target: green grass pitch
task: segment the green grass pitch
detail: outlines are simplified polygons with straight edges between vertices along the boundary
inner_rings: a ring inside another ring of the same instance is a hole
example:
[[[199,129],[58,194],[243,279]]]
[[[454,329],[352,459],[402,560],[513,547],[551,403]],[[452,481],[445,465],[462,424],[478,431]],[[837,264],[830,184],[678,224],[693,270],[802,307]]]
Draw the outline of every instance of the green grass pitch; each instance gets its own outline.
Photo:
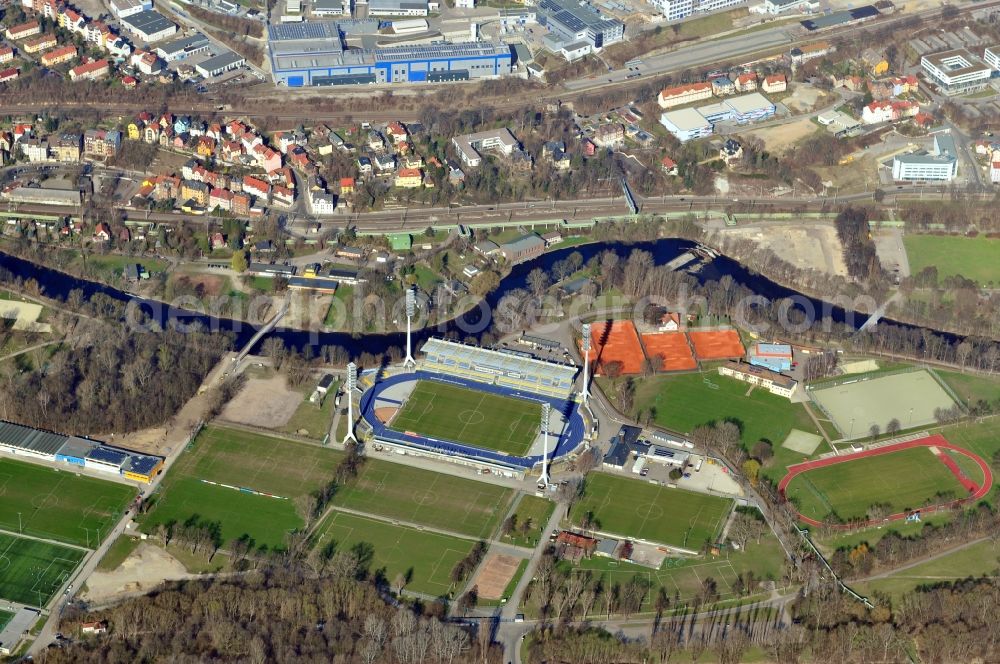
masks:
[[[917,447],[881,455],[854,460],[810,470],[792,479],[786,489],[786,497],[793,502],[802,515],[822,521],[833,511],[843,520],[865,517],[870,506],[874,504],[886,504],[890,506],[890,513],[897,513],[944,500],[935,498],[939,494],[946,494],[953,498],[962,498],[968,494],[947,467],[927,447]]]
[[[2,457],[0,461],[0,528],[9,531],[94,548],[123,514],[129,503],[137,493],[135,488],[124,484],[76,475],[69,469],[61,470]]]
[[[961,275],[983,286],[991,282],[1000,282],[1000,267],[995,259],[1000,253],[1000,239],[981,237],[972,238],[957,236],[949,236],[906,234],[903,239],[911,269],[911,273],[915,275],[925,268],[932,266],[937,268],[939,280],[950,276]]]
[[[150,533],[159,523],[184,522],[196,514],[200,520],[221,522],[224,544],[247,533],[259,544],[283,548],[286,533],[304,525],[295,508],[294,498],[310,493],[332,479],[337,465],[344,456],[340,452],[276,437],[219,427],[206,427],[194,441],[193,448],[185,452],[164,479],[151,510],[142,521],[143,530]],[[248,488],[281,496],[286,500],[254,495],[204,483],[202,479]]]
[[[671,488],[603,473],[592,473],[587,476],[584,496],[574,504],[570,516],[573,524],[580,524],[586,514],[590,512],[597,523],[596,530],[694,550],[700,549],[706,541],[714,541],[733,505],[733,500],[709,495]]]
[[[419,381],[390,425],[394,430],[414,433],[432,438],[457,442],[518,456],[525,456],[540,431],[541,407],[539,403],[433,381]]]
[[[14,613],[8,611],[0,610],[0,632],[6,626],[15,615]]]
[[[397,525],[341,512],[333,511],[319,524],[314,534],[314,546],[321,551],[334,542],[336,549],[349,549],[359,544],[369,544],[371,549],[370,574],[384,568],[385,578],[391,583],[399,573],[411,577],[405,588],[411,591],[439,596],[453,590],[450,575],[456,563],[468,554],[475,542]]]
[[[0,534],[0,598],[37,607],[44,607],[84,557],[84,550],[4,534]]]
[[[336,506],[446,530],[480,538],[487,538],[492,534],[505,513],[513,497],[513,490],[479,481],[437,473],[392,462],[369,458],[365,462],[362,472],[352,485],[340,488],[333,501]]]

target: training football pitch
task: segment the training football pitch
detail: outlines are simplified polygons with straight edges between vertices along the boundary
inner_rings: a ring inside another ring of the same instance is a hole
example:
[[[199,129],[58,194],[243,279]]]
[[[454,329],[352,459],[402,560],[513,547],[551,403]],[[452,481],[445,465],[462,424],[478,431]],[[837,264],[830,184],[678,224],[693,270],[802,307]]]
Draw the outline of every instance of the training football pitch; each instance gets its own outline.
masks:
[[[890,421],[896,419],[901,430],[928,425],[937,422],[934,413],[938,408],[947,409],[954,406],[955,402],[938,381],[926,370],[887,375],[854,382],[841,382],[832,386],[809,390],[810,398],[827,412],[840,432],[848,439],[869,436],[871,427],[877,426],[880,432],[885,432]]]
[[[410,578],[405,589],[437,596],[452,590],[450,575],[457,562],[468,554],[475,542],[415,529],[337,511],[333,511],[317,526],[314,536],[315,548],[328,557],[338,550],[355,550],[367,565],[370,574],[382,569],[387,582],[392,583],[399,573]]]
[[[391,424],[392,429],[402,432],[411,432],[434,439],[457,442],[477,447],[494,450],[516,456],[525,456],[540,430],[541,405],[535,402],[434,381],[423,380],[418,382]]]
[[[377,459],[369,458],[365,462],[362,472],[354,482],[339,489],[333,500],[334,505],[345,508],[447,530],[479,538],[487,538],[492,534],[511,503],[513,491],[504,487]]]
[[[818,521],[827,521],[832,512],[843,521],[866,518],[870,506],[880,504],[888,506],[888,515],[967,496],[967,492],[944,463],[934,455],[929,447],[916,447],[880,455],[861,458],[812,469],[793,477],[785,489],[785,496],[794,503],[800,514]],[[969,477],[978,483],[982,483],[982,475]]]
[[[303,522],[296,510],[295,499],[317,489],[332,479],[337,465],[344,456],[340,452],[283,438],[220,427],[206,427],[168,473],[154,499],[154,506],[141,522],[144,532],[152,532],[158,524],[183,523],[192,518],[201,522],[219,522],[224,544],[245,534],[250,535],[259,546],[284,547],[286,533],[302,526]],[[202,480],[220,483],[279,496],[269,497],[207,483]]]
[[[45,542],[3,534],[0,534],[0,598],[37,607],[44,607],[84,557],[85,552],[81,549],[66,547]]]
[[[579,525],[589,513],[597,530],[698,551],[706,541],[714,541],[734,504],[731,499],[671,488],[603,473],[590,473],[586,479],[584,496],[574,504],[570,516],[573,523]]]
[[[133,487],[124,484],[76,475],[70,470],[61,470],[0,457],[0,528],[13,532],[94,548],[123,514],[129,502],[137,493]]]

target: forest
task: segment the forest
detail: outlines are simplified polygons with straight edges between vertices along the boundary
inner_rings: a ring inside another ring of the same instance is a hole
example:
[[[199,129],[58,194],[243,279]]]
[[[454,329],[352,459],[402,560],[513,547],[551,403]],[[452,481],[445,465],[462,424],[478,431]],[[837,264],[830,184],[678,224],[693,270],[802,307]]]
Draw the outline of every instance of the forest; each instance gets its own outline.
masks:
[[[457,664],[469,663],[500,664],[501,651],[471,630],[441,620],[443,605],[435,604],[406,606],[381,593],[378,587],[354,577],[357,571],[345,567],[318,578],[297,568],[277,567],[222,577],[169,583],[154,593],[91,612],[72,607],[61,615],[61,631],[77,636],[80,621],[106,620],[109,634],[96,638],[83,638],[66,647],[47,649],[38,661],[53,664],[80,662],[192,661],[290,662],[348,664],[398,663]]]

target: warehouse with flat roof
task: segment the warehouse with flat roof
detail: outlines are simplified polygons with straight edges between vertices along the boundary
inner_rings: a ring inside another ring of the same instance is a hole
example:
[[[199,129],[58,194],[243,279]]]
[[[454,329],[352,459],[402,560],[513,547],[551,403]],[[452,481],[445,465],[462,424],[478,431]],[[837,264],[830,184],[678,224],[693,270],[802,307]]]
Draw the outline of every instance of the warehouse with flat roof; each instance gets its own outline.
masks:
[[[196,71],[205,78],[221,75],[226,72],[244,66],[246,62],[244,57],[228,50],[224,52],[207,59],[195,66]]]
[[[511,74],[512,54],[509,46],[499,42],[473,42],[457,44],[437,44],[366,49],[345,49],[342,34],[353,34],[355,26],[364,31],[369,25],[349,23],[342,28],[337,21],[317,21],[293,24],[271,25],[269,29],[269,50],[274,81],[292,87],[312,86],[455,81],[496,77]]]
[[[677,138],[682,142],[711,135],[713,131],[713,125],[703,115],[693,108],[662,112],[660,119],[661,124]]]
[[[147,43],[165,39],[177,32],[177,26],[163,15],[153,10],[145,10],[138,13],[120,17],[120,21],[124,29]]]

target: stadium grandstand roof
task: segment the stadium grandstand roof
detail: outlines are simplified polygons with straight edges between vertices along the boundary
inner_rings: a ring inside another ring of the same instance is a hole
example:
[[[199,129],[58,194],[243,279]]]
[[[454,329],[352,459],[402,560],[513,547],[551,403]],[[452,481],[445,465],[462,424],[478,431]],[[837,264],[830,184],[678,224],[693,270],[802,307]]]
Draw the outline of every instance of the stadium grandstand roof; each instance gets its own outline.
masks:
[[[425,358],[424,363],[425,369],[432,370],[436,369],[475,378],[485,382],[494,382],[516,388],[552,395],[567,396],[572,392],[576,375],[578,371],[576,366],[507,354],[492,350],[436,338],[427,340],[422,348]]]
[[[54,455],[63,445],[67,441],[67,436],[23,426],[18,424],[7,422],[0,422],[0,444],[23,449],[46,455]]]

